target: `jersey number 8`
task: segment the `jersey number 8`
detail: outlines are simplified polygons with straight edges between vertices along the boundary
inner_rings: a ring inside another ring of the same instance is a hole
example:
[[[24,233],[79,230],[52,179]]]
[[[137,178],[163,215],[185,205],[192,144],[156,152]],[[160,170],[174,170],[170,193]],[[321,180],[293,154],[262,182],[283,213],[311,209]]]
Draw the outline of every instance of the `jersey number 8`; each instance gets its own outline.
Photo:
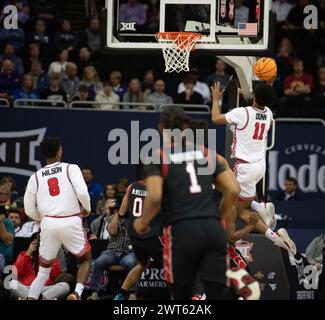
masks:
[[[60,189],[58,183],[58,179],[56,178],[50,178],[48,181],[49,192],[51,196],[58,196],[60,193]]]

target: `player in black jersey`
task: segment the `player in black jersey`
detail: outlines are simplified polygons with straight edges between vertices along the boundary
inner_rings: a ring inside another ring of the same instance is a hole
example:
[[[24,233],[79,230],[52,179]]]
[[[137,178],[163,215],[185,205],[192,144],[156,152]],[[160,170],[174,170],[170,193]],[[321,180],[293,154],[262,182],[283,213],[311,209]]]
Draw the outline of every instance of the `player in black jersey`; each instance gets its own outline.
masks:
[[[225,231],[220,221],[219,209],[214,198],[213,183],[222,194],[222,199],[220,205],[221,219],[225,220],[235,204],[240,190],[232,177],[230,171],[216,159],[216,153],[212,159],[212,153],[200,147],[196,148],[194,144],[182,142],[182,138],[173,140],[171,146],[164,143],[164,147],[160,152],[160,164],[149,164],[145,166],[144,173],[148,194],[144,202],[143,216],[135,221],[135,230],[142,235],[150,230],[149,223],[160,211],[165,230],[166,241],[164,251],[165,280],[170,284],[173,299],[190,299],[197,273],[200,272],[205,291],[208,299],[235,299],[236,295],[232,289],[226,287],[227,253],[227,239]],[[170,130],[177,129],[182,132],[191,126],[191,120],[182,109],[175,107],[167,107],[161,114],[159,127],[163,137],[170,136]],[[244,279],[245,285],[249,285],[254,281],[250,276],[242,273],[240,280]],[[208,164],[211,174],[199,174],[202,168]]]
[[[136,285],[140,278],[142,273],[149,265],[152,260],[163,266],[163,262],[162,258],[163,252],[163,245],[162,241],[163,227],[160,215],[156,215],[154,219],[150,223],[150,231],[144,235],[140,235],[135,232],[133,224],[136,219],[141,217],[143,212],[143,204],[144,200],[147,195],[147,192],[145,184],[143,180],[143,166],[141,162],[136,166],[136,181],[129,186],[126,194],[123,199],[119,212],[119,216],[122,217],[129,213],[128,230],[128,235],[138,262],[136,266],[130,271],[121,288],[113,300],[127,300],[128,290],[129,290]]]

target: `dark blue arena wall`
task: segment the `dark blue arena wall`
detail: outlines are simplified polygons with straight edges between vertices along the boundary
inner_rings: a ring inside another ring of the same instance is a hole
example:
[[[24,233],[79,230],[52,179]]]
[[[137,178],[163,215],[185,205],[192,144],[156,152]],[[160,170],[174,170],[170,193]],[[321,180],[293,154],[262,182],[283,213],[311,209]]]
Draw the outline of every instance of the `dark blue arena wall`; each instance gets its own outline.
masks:
[[[90,166],[93,170],[96,181],[103,184],[117,182],[122,177],[132,178],[133,169],[131,165],[111,165],[108,160],[108,150],[115,142],[108,142],[108,136],[111,130],[118,128],[124,129],[130,137],[131,127],[131,121],[139,121],[139,131],[149,128],[158,128],[159,113],[125,112],[117,112],[59,109],[36,109],[20,108],[14,109],[0,108],[1,125],[0,130],[0,145],[3,149],[0,158],[0,176],[7,173],[14,176],[22,191],[31,172],[36,169],[34,161],[39,161],[44,165],[44,161],[39,153],[38,142],[34,145],[39,135],[60,137],[64,150],[64,161],[77,164],[81,166]],[[224,155],[225,132],[224,127],[217,127],[217,152]],[[18,160],[15,146],[15,142],[22,142],[20,155]],[[208,119],[208,115],[195,115],[196,118]],[[129,145],[129,158],[131,158],[131,151]],[[37,130],[34,132],[26,132],[31,130]],[[32,153],[35,148],[35,157]]]

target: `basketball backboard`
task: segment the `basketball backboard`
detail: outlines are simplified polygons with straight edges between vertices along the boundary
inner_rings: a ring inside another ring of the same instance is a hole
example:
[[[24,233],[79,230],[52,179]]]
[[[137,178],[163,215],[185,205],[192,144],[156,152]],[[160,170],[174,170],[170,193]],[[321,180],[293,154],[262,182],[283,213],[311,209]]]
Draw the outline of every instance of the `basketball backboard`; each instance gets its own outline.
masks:
[[[155,38],[156,32],[198,32],[203,35],[196,47],[199,53],[213,53],[217,55],[238,56],[260,56],[267,53],[270,49],[272,36],[271,20],[271,0],[148,0],[107,0],[102,18],[104,24],[102,38],[102,47],[111,52],[116,51],[139,52],[148,53],[161,52],[162,47]]]

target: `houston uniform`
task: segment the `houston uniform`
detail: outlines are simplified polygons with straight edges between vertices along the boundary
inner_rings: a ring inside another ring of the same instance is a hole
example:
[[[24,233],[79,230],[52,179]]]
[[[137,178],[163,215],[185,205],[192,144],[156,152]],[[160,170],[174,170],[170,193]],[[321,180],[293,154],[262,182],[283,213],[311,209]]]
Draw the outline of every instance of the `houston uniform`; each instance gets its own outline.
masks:
[[[80,206],[79,201],[86,210],[90,212],[90,197],[80,169],[77,165],[57,162],[53,164],[45,166],[30,177],[25,194],[24,201],[25,209],[27,214],[41,220],[41,240],[39,252],[41,258],[45,263],[49,263],[57,257],[58,250],[62,244],[73,254],[80,257],[90,250],[90,245],[84,232],[80,215]]]
[[[145,185],[141,182],[138,181],[131,184],[128,190],[128,208],[130,215],[128,225],[128,234],[136,256],[137,260],[143,265],[147,265],[150,259],[152,259],[162,265],[163,265],[163,247],[160,236],[161,236],[163,232],[163,228],[160,214],[156,215],[150,223],[150,231],[143,235],[138,235],[134,229],[133,224],[135,219],[141,217],[143,212],[143,203],[147,193]]]
[[[262,110],[250,106],[243,108],[236,108],[224,115],[229,125],[235,125],[233,135],[232,152],[232,156],[236,158],[236,163],[234,168],[234,172],[241,187],[240,198],[244,200],[254,200],[256,193],[256,184],[264,177],[266,168],[265,155],[265,141],[273,119],[272,111],[266,107]]]
[[[217,203],[214,199],[214,191],[212,186],[216,177],[226,169],[216,159],[216,166],[210,175],[198,175],[198,168],[208,166],[202,162],[206,156],[203,151],[185,151],[185,145],[182,151],[177,153],[166,150],[160,153],[165,160],[161,160],[162,165],[151,164],[144,167],[144,174],[146,178],[159,175],[164,178],[161,212],[166,238],[164,252],[164,260],[165,278],[167,282],[190,287],[195,281],[197,272],[201,271],[201,280],[221,284],[226,285],[226,234],[220,222]],[[184,160],[191,157],[191,162]]]

